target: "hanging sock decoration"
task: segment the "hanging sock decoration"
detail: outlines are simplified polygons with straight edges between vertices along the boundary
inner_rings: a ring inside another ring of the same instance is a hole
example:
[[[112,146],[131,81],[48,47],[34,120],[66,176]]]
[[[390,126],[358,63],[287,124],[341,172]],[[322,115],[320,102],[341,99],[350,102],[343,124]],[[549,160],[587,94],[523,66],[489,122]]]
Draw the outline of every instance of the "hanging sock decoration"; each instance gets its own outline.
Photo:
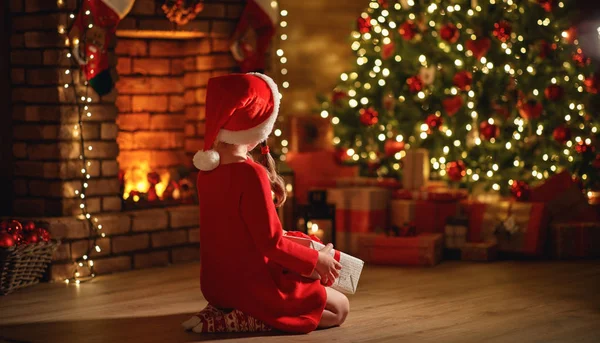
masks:
[[[73,55],[84,71],[86,79],[100,97],[110,92],[115,85],[110,74],[107,49],[110,44],[114,39],[117,25],[130,11],[135,0],[84,0],[69,32],[69,38]]]
[[[232,39],[231,51],[234,58],[237,62],[242,73],[253,72],[264,72],[266,60],[265,56],[272,39],[275,33],[275,28],[278,22],[278,12],[276,2],[269,0],[248,0],[248,1],[238,23]]]

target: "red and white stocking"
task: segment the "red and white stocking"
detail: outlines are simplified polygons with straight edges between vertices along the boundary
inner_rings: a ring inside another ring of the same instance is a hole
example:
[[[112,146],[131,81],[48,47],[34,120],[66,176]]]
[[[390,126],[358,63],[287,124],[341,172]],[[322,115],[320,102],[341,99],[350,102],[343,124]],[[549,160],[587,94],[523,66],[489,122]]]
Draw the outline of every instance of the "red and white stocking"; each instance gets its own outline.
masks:
[[[270,0],[248,0],[245,8],[239,21],[233,36],[233,42],[231,46],[231,51],[234,58],[238,63],[241,72],[263,72],[265,68],[265,55],[275,33],[275,29],[278,21],[278,17],[277,6],[273,7]]]
[[[135,0],[84,0],[71,28],[69,34],[73,55],[80,65],[84,72],[86,78],[94,90],[101,96],[107,94],[112,90],[114,84],[108,68],[108,59],[107,48],[114,38],[118,23],[128,14],[132,7]]]

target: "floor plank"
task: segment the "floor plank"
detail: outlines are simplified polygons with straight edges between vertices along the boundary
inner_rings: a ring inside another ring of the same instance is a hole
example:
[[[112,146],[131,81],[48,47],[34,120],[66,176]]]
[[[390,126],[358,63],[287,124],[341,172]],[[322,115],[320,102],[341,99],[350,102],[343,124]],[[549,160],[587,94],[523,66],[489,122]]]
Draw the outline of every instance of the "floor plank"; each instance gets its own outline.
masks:
[[[432,269],[367,266],[360,281],[358,294],[351,296],[351,313],[343,327],[301,335],[201,335],[184,332],[179,324],[206,304],[199,290],[198,264],[182,265],[103,276],[83,285],[40,284],[0,298],[0,342],[192,342],[222,340],[238,342],[322,342],[326,341],[363,342],[600,342],[600,261],[572,262],[502,262],[490,264],[456,262],[444,263]]]

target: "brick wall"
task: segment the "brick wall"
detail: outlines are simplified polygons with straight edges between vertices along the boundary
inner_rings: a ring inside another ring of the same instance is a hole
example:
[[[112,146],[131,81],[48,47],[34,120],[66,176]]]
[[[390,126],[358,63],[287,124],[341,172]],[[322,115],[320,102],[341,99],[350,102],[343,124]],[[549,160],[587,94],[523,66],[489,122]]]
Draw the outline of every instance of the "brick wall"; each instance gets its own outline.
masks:
[[[164,16],[153,0],[137,0],[131,13],[119,25],[118,38],[110,55],[110,62],[113,74],[118,81],[114,90],[102,98],[92,93],[90,107],[91,117],[84,116],[84,137],[94,148],[86,153],[91,164],[88,168],[90,176],[87,198],[88,209],[102,224],[106,236],[97,242],[103,252],[92,254],[98,274],[182,262],[198,258],[198,206],[180,206],[171,208],[122,212],[118,174],[121,167],[143,160],[161,166],[190,163],[193,154],[201,147],[204,130],[204,97],[208,77],[231,72],[235,64],[228,51],[228,41],[244,5],[244,0],[207,1],[204,11],[193,21],[182,28],[175,28]],[[10,61],[12,116],[14,202],[11,215],[15,217],[40,218],[49,222],[52,235],[63,242],[55,255],[50,278],[59,279],[70,276],[73,266],[70,261],[81,257],[87,249],[89,232],[85,222],[79,219],[79,202],[74,191],[81,186],[80,146],[72,128],[78,123],[77,108],[72,87],[65,89],[63,85],[69,79],[65,72],[70,65],[64,40],[57,30],[58,25],[67,23],[67,16],[75,10],[77,0],[62,0],[63,6],[59,9],[55,0],[8,0],[12,24],[10,39]],[[168,33],[175,29],[179,31],[194,30],[194,38],[173,40]],[[163,31],[161,38],[140,38],[132,34],[148,31]]]
[[[98,215],[98,219],[103,225],[102,231],[106,236],[96,241],[101,249],[100,254],[93,249],[90,257],[94,262],[95,271],[98,275],[114,272],[151,267],[164,266],[171,264],[199,260],[199,243],[198,210],[196,205],[189,205],[163,209],[141,210]],[[53,257],[53,262],[50,269],[50,278],[59,281],[72,276],[75,266],[70,260],[79,258],[88,251],[88,229],[84,222],[75,218],[65,217],[61,218],[47,218],[51,223],[50,230],[52,235],[62,237],[62,243]],[[86,276],[81,269],[81,276]]]

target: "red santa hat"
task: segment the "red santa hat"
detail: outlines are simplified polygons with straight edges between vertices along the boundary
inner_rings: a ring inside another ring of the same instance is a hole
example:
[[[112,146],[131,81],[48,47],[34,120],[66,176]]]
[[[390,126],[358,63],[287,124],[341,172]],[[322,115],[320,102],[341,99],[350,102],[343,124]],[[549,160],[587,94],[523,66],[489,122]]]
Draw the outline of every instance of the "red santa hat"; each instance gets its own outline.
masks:
[[[206,126],[204,141],[204,149],[196,153],[193,159],[194,166],[199,169],[205,171],[213,170],[219,165],[220,159],[219,154],[211,148],[216,141],[232,144],[253,146],[267,139],[273,128],[279,111],[280,95],[276,83],[269,77],[260,73],[248,73],[246,74],[232,74],[211,78],[208,83],[206,98]]]

